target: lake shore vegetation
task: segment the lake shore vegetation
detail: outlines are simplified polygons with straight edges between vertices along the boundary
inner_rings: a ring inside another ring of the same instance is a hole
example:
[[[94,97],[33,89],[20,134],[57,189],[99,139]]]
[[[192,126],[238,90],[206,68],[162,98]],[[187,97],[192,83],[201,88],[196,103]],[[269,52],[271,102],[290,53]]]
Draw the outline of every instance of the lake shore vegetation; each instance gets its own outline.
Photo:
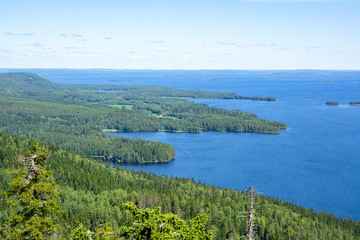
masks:
[[[150,132],[161,131],[195,133],[210,131],[242,133],[263,133],[268,134],[279,133],[287,127],[284,123],[262,119],[255,114],[235,110],[231,111],[212,107],[207,105],[188,101],[187,99],[202,98],[243,98],[235,93],[214,92],[195,90],[183,90],[157,86],[130,86],[112,85],[108,86],[92,85],[69,85],[55,84],[34,74],[28,73],[2,73],[0,77],[0,130],[16,135],[51,143],[77,153],[84,153],[88,156],[121,162],[135,162],[139,163],[162,162],[168,162],[175,158],[175,150],[171,145],[157,142],[126,138],[118,138],[104,134],[103,130],[115,132]],[[245,97],[254,100],[262,100],[258,97]]]

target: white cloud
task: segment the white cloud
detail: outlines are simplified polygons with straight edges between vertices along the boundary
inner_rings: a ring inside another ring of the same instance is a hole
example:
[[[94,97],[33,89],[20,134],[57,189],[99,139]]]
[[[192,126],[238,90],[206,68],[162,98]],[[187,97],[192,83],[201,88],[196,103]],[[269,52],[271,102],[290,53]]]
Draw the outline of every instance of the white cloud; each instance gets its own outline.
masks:
[[[267,44],[263,43],[254,43],[256,44],[252,44],[249,46],[256,47],[264,47],[269,46]]]
[[[42,47],[42,45],[40,43],[36,42],[35,43],[27,44],[21,44],[24,46],[29,46],[38,47]]]
[[[154,41],[150,41],[147,43],[154,44],[162,44],[165,42],[161,40],[152,40]]]
[[[127,58],[131,59],[142,60],[147,58],[145,56],[137,55],[130,55],[132,56],[128,56]]]
[[[125,52],[125,54],[131,54],[132,55],[137,53],[137,52],[133,50],[128,50],[130,51]]]
[[[295,49],[297,47],[293,46],[290,46],[284,45],[282,46],[281,46],[277,48],[276,49],[276,50],[281,51],[290,51]]]
[[[167,50],[154,50],[154,52],[159,53],[167,53],[169,51]]]
[[[218,44],[223,45],[228,45],[235,46],[238,44],[234,42],[218,42]]]
[[[197,52],[193,51],[183,51],[182,54],[197,54]]]
[[[78,37],[84,37],[82,36],[84,35],[75,33],[70,35],[73,35],[71,36]]]
[[[2,49],[1,51],[0,49],[0,53],[7,54],[14,54],[14,51],[10,50],[8,50]]]
[[[16,33],[6,32],[5,35],[16,36],[33,36],[37,34],[33,33]]]
[[[307,51],[316,50],[314,49],[319,49],[319,47],[317,46],[306,46],[301,50]]]

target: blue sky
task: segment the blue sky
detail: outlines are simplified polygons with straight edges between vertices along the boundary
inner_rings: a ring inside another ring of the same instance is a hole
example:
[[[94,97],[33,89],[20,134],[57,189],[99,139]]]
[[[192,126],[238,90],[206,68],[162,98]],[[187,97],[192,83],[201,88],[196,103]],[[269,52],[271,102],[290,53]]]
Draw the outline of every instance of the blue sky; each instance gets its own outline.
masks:
[[[360,69],[360,1],[356,0],[184,0],[180,1],[170,0],[98,0],[64,0],[60,1],[40,0],[9,0],[0,2],[1,11],[0,18],[0,67],[5,68],[105,68],[128,69]]]

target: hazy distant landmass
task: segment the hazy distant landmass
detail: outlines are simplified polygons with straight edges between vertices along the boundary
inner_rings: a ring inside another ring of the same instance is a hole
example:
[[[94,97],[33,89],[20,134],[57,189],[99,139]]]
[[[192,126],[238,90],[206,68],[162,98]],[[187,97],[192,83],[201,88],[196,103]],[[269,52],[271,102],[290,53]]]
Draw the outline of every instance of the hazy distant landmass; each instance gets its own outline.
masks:
[[[107,80],[107,82],[113,83],[120,82],[118,83],[127,82],[134,82],[134,80]]]

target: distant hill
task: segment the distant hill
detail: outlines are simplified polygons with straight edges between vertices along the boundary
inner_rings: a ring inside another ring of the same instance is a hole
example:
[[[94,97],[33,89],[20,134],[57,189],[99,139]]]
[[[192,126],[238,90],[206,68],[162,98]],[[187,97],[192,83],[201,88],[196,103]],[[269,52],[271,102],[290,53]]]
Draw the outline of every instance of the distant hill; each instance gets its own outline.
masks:
[[[27,88],[25,89],[34,88],[56,88],[56,84],[52,83],[52,82],[37,75],[32,73],[21,72],[19,73],[1,73],[0,76],[0,89],[4,90],[9,89],[22,89]]]

